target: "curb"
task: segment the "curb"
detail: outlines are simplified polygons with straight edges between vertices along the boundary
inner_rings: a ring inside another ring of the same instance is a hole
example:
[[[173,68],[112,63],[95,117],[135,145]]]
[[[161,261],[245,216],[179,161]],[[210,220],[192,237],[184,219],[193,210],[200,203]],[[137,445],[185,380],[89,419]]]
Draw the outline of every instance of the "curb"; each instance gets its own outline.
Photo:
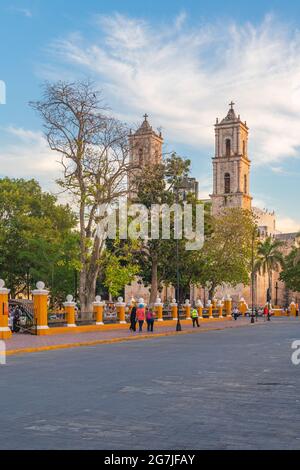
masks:
[[[179,333],[177,332],[173,332],[159,333],[151,335],[137,336],[118,338],[113,338],[105,340],[96,340],[85,342],[68,343],[31,348],[27,348],[11,350],[6,351],[6,355],[9,356],[35,353],[58,350],[61,349],[69,349],[81,347],[86,347],[107,344],[124,343],[122,342],[139,341],[148,340],[157,338],[182,335],[195,334],[213,331],[220,331],[228,329],[234,329],[252,326],[253,325],[246,324],[233,327],[229,326],[227,327],[205,328],[194,330],[183,331]]]

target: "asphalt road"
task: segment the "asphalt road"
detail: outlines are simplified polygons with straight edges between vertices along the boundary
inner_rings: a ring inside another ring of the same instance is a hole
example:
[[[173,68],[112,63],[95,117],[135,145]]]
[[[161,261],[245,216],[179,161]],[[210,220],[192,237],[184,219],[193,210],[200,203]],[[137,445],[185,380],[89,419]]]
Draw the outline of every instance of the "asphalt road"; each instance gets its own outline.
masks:
[[[156,339],[131,343],[123,343],[10,357],[6,366],[0,366],[1,409],[0,414],[0,449],[173,449],[300,449],[300,367],[291,363],[291,342],[300,338],[300,321],[286,319],[251,327],[208,332],[200,334]]]

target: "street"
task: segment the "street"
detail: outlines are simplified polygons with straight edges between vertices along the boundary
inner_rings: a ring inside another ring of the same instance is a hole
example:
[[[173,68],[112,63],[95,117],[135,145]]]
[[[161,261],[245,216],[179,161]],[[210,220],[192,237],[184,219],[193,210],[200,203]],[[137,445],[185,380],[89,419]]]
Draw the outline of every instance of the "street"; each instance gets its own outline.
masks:
[[[243,328],[212,331],[191,335],[181,335],[127,343],[110,344],[8,357],[6,366],[0,366],[0,386],[3,399],[1,412],[0,449],[163,449],[167,450],[186,449],[300,449],[300,366],[291,364],[292,341],[300,338],[300,324],[298,320],[286,318]]]

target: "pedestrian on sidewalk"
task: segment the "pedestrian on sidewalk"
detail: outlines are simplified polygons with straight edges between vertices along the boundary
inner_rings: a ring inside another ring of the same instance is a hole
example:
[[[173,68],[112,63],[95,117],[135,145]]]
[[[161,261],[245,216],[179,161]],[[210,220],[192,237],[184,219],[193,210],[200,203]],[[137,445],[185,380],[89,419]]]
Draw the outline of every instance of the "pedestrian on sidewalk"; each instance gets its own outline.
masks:
[[[130,331],[135,332],[136,332],[137,313],[137,309],[136,306],[133,306],[131,310],[130,317]]]
[[[239,310],[236,306],[233,311],[234,320],[236,321],[238,318],[239,314]]]
[[[143,304],[140,304],[137,310],[137,318],[139,325],[139,332],[142,332],[145,319],[145,308]]]
[[[147,331],[149,332],[153,332],[154,330],[154,315],[153,311],[151,307],[150,306],[147,310],[146,315],[147,327]]]
[[[192,311],[191,315],[192,319],[193,327],[194,329],[197,325],[198,329],[200,327],[199,322],[199,318],[198,311],[195,307]]]
[[[264,315],[264,321],[267,321],[269,317],[269,309],[267,304],[264,308],[264,313],[263,311]]]

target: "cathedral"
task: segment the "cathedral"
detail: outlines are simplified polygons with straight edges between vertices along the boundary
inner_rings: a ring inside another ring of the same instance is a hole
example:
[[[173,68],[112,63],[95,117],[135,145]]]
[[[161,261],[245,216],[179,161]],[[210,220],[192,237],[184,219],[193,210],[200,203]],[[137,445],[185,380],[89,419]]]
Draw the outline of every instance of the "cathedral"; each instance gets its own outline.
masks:
[[[246,121],[242,121],[241,116],[234,111],[234,102],[231,102],[226,116],[221,120],[217,119],[215,125],[215,152],[212,159],[213,179],[213,190],[209,200],[204,201],[211,203],[212,216],[217,216],[223,209],[237,207],[253,211],[256,217],[261,239],[271,236],[283,240],[286,244],[285,252],[290,250],[295,243],[296,234],[281,234],[276,229],[276,217],[274,212],[253,207],[250,189],[250,176],[251,162],[248,152],[249,129]],[[142,169],[143,165],[161,162],[163,157],[163,138],[161,133],[155,132],[149,123],[147,114],[145,115],[143,123],[135,133],[131,133],[129,137],[131,163],[136,164]],[[229,294],[236,304],[242,297],[250,305],[252,296],[251,287],[239,285],[234,288],[227,286],[218,287],[216,294],[217,299]],[[279,279],[279,273],[273,273],[272,286],[272,291],[276,293],[276,300],[279,305],[286,305],[298,296],[288,291]],[[268,286],[267,275],[256,274],[255,278],[254,297],[256,305],[264,305],[266,301],[266,294]],[[149,289],[135,281],[131,286],[127,286],[125,290],[126,301],[133,297],[144,297],[147,302],[149,298]],[[195,301],[199,298],[205,302],[209,296],[205,289],[191,286],[191,301]],[[186,190],[198,195],[198,184],[194,178],[188,178],[186,182]],[[174,296],[174,288],[163,288],[161,295],[163,302],[171,300]],[[272,301],[275,303],[275,294]]]

